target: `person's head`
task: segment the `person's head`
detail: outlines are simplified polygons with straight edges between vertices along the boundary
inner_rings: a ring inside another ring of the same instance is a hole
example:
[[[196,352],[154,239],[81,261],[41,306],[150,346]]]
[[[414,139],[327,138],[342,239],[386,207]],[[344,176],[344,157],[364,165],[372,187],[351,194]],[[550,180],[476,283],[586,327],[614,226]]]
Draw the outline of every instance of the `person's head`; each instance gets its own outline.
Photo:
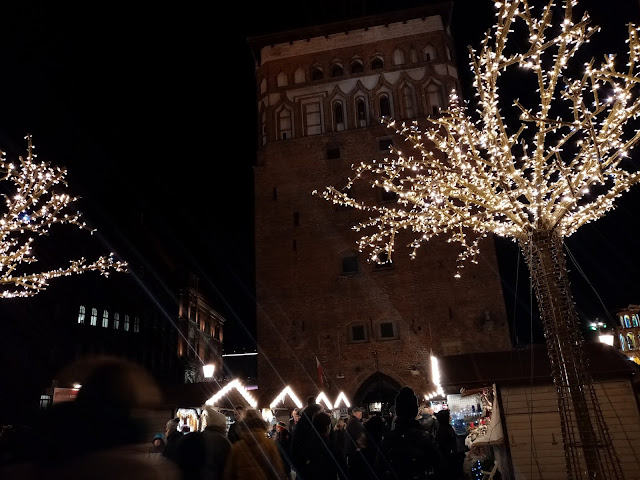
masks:
[[[409,419],[416,419],[418,412],[418,399],[413,390],[408,386],[406,386],[401,388],[395,399],[396,414],[398,418]]]
[[[163,435],[161,434],[156,434],[153,439],[152,442],[153,445],[157,447],[162,446],[164,443]]]
[[[226,416],[212,407],[208,405],[204,405],[203,410],[204,428],[212,429],[218,431],[222,433],[226,433],[227,425],[227,420]]]
[[[313,417],[312,422],[315,429],[321,436],[326,437],[330,436],[331,426],[331,416],[324,411],[318,411]]]
[[[267,424],[262,418],[260,414],[257,410],[253,409],[246,409],[244,415],[244,420],[243,420],[245,428],[250,431],[260,431],[267,432]]]
[[[308,396],[307,399],[307,406],[310,405],[315,404],[316,402],[316,397],[314,396]]]
[[[245,418],[246,412],[245,408],[241,405],[238,405],[234,407],[234,418],[238,421],[242,420]]]
[[[166,424],[166,436],[167,438],[175,434],[181,433],[178,429],[180,424],[180,419],[177,417],[170,419]]]
[[[280,433],[284,430],[288,430],[286,425],[285,422],[281,421],[279,421],[275,424],[276,430],[279,434]]]
[[[434,415],[434,410],[431,404],[432,403],[428,403],[422,406],[420,414],[423,415]]]
[[[364,410],[360,407],[354,407],[352,410],[352,415],[359,419],[362,419]]]
[[[450,411],[447,409],[443,409],[441,410],[435,414],[438,421],[440,425],[446,425],[450,423]]]
[[[295,423],[297,423],[300,419],[301,415],[300,414],[300,409],[298,408],[294,408],[292,412],[292,417]]]

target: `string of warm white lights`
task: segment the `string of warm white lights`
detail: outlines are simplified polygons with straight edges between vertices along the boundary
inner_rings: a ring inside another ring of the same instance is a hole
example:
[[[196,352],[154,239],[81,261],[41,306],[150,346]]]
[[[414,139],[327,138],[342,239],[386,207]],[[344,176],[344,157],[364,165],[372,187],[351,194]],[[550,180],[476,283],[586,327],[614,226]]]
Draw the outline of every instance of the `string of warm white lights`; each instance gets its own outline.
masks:
[[[20,157],[18,166],[6,160],[4,152],[0,152],[0,181],[6,181],[8,185],[4,186],[5,211],[0,218],[0,297],[4,298],[33,296],[46,288],[50,279],[93,271],[97,271],[106,276],[112,271],[126,271],[127,262],[115,261],[111,254],[103,256],[88,264],[85,258],[71,260],[68,266],[40,272],[27,273],[22,270],[26,265],[31,265],[39,261],[32,254],[35,237],[47,235],[54,224],[70,224],[93,233],[81,219],[81,212],[71,212],[71,206],[77,199],[64,192],[62,187],[66,186],[66,170],[43,162],[37,162],[31,135],[27,135],[28,148],[26,158]]]
[[[390,157],[354,166],[355,175],[343,191],[330,186],[321,194],[325,199],[374,214],[353,229],[364,233],[358,244],[361,251],[370,250],[373,261],[381,251],[392,255],[397,233],[412,233],[412,258],[423,242],[442,234],[463,246],[458,261],[459,268],[465,259],[475,262],[480,240],[490,232],[515,239],[525,239],[531,230],[554,230],[562,237],[569,236],[586,223],[597,219],[613,208],[615,199],[640,180],[638,171],[629,171],[623,161],[640,138],[640,133],[628,123],[639,115],[640,103],[637,93],[640,47],[637,28],[629,26],[629,58],[625,71],[617,71],[611,55],[598,67],[593,60],[585,65],[581,74],[572,79],[569,65],[576,52],[598,30],[590,26],[587,13],[577,22],[572,19],[572,8],[577,2],[567,2],[559,31],[552,29],[551,3],[542,9],[541,18],[534,18],[527,1],[497,1],[497,23],[493,36],[487,36],[479,53],[471,49],[471,62],[479,103],[477,120],[470,116],[454,90],[450,96],[450,108],[430,120],[432,125],[422,128],[415,122],[408,124],[385,118],[382,122],[403,136],[417,153],[407,153],[392,146]],[[513,104],[520,115],[520,124],[510,131],[500,113],[498,83],[504,70],[517,65],[534,75],[539,97],[537,108],[515,99]],[[349,191],[354,183],[362,180],[397,194],[397,203],[392,206],[372,204],[349,197]],[[524,53],[506,54],[515,21],[523,21],[529,33],[529,47]]]

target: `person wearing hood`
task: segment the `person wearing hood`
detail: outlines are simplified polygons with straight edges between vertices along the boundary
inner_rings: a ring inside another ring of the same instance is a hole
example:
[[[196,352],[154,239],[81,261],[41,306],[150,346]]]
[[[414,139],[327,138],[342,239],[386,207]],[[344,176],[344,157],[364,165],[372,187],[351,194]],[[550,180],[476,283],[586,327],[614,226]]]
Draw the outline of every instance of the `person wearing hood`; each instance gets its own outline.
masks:
[[[247,409],[244,421],[244,427],[240,434],[240,439],[232,445],[230,452],[225,465],[223,479],[228,480],[283,480],[287,479],[280,454],[274,441],[267,437],[267,425],[255,409]]]
[[[203,418],[204,422],[203,436],[205,444],[205,462],[204,469],[205,473],[204,478],[211,480],[220,480],[223,478],[224,468],[231,449],[232,443],[226,436],[227,426],[227,419],[225,415],[208,405],[203,405]]]
[[[406,386],[401,388],[395,399],[396,417],[394,429],[385,436],[376,463],[376,470],[382,478],[422,480],[430,479],[449,480],[444,474],[444,463],[433,436],[424,430],[416,419],[418,412],[418,398],[410,387]],[[429,476],[432,471],[434,476]]]

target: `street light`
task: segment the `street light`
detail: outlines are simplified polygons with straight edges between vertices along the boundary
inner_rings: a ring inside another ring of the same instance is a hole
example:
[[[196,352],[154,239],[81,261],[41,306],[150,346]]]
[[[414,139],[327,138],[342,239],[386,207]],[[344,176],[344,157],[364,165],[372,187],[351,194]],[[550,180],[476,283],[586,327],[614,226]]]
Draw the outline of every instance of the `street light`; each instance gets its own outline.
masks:
[[[602,333],[601,329],[608,327],[605,323],[596,318],[596,321],[591,323],[588,327],[593,331],[598,331],[598,337],[600,342],[608,345],[613,346],[614,338],[613,334]]]
[[[215,368],[215,364],[205,364],[207,365],[203,365],[203,374],[206,380],[207,379],[211,379],[213,376]]]

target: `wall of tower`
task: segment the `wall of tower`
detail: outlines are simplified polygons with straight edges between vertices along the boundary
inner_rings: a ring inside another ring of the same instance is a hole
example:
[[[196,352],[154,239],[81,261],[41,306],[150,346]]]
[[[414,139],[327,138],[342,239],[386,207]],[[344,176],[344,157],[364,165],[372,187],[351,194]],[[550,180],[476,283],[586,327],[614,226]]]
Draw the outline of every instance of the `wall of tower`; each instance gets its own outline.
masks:
[[[439,355],[510,349],[511,345],[493,239],[484,239],[478,265],[468,264],[459,279],[454,278],[458,247],[437,239],[422,247],[413,261],[401,236],[398,240],[391,267],[380,267],[368,262],[366,253],[357,252],[358,233],[350,228],[363,218],[360,212],[332,204],[311,193],[332,185],[341,188],[352,173],[351,166],[388,155],[388,141],[399,147],[401,140],[379,122],[382,95],[388,99],[391,117],[423,120],[434,112],[434,103],[458,86],[451,40],[438,16],[370,29],[264,47],[256,74],[259,101],[260,149],[255,174],[255,226],[258,357],[258,380],[260,388],[277,388],[290,384],[299,395],[316,394],[319,385],[315,357],[319,359],[330,386],[322,389],[353,395],[371,375],[380,372],[423,393],[431,388],[429,352]],[[382,201],[382,192],[358,186],[353,195]],[[357,273],[345,273],[342,258],[355,253],[359,266]],[[319,108],[310,129],[309,102],[317,102]],[[365,121],[357,112],[357,99],[366,98]],[[363,72],[352,73],[349,68],[354,59],[362,62]],[[343,123],[336,120],[335,102],[342,104]],[[382,58],[384,68],[371,68],[372,58]],[[340,64],[345,72],[331,76],[334,64]],[[282,108],[292,113],[283,126]],[[311,81],[314,69],[325,73]]]

